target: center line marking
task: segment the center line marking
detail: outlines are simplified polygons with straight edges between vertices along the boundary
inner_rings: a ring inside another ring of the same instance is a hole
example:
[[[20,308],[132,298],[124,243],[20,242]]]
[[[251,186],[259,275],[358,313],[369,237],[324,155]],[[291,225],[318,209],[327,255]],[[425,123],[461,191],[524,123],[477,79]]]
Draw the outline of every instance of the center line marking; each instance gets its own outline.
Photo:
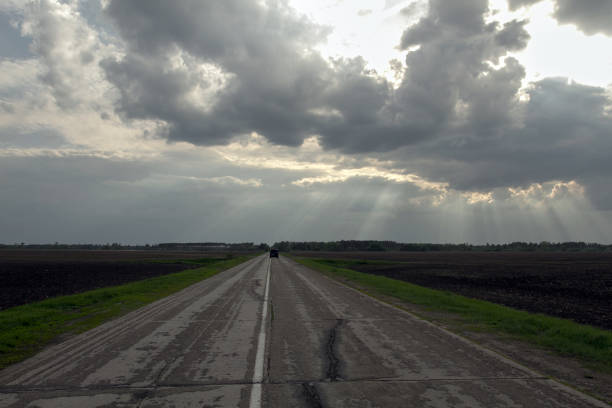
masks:
[[[259,333],[253,378],[253,384],[250,397],[249,408],[257,408],[261,407],[263,373],[264,369],[264,359],[266,340],[266,331],[267,315],[269,291],[270,271],[271,259],[268,259],[267,272],[262,312],[262,321]]]

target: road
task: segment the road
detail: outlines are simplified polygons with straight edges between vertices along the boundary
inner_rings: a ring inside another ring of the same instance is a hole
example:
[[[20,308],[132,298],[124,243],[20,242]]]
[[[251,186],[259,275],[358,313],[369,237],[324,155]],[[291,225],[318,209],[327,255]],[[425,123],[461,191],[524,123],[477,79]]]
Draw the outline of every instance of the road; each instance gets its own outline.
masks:
[[[270,259],[262,255],[175,294],[64,342],[52,346],[36,356],[0,372],[0,407],[315,407],[609,407],[605,404],[570,389],[402,311],[379,302],[335,282],[284,257]]]

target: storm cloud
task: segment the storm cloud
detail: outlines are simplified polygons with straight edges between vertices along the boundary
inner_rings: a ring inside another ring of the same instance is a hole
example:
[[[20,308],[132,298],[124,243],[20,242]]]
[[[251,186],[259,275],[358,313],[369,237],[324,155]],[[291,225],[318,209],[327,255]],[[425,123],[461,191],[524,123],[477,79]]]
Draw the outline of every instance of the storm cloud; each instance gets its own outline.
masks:
[[[101,62],[108,78],[121,92],[119,111],[128,118],[160,119],[167,123],[167,136],[173,140],[184,140],[204,145],[225,143],[233,136],[256,131],[277,143],[299,145],[312,128],[314,115],[308,111],[319,107],[322,91],[329,82],[330,69],[324,60],[309,49],[324,38],[326,29],[296,15],[283,2],[270,2],[265,6],[256,2],[237,0],[222,1],[187,1],[176,3],[161,1],[110,2],[107,10],[128,46],[128,54],[121,59],[108,59]],[[212,90],[201,104],[196,103],[189,95]],[[206,69],[213,71],[213,78],[207,77]]]
[[[612,148],[612,118],[605,113],[609,103],[604,89],[569,83],[565,78],[544,79],[533,85],[528,91],[529,101],[523,108],[523,120],[520,127],[509,129],[497,138],[479,137],[470,132],[462,137],[463,142],[452,145],[437,144],[429,148],[429,153],[453,162],[439,169],[432,166],[432,177],[447,177],[453,186],[460,189],[487,189],[506,185],[515,186],[526,186],[534,182],[579,179],[587,183],[590,178],[603,174],[612,175],[612,168],[607,155]]]
[[[436,180],[448,181],[452,187],[462,190],[485,190],[502,186],[521,186],[553,180],[579,180],[586,185],[588,194],[596,194],[595,178],[603,173],[612,176],[612,166],[606,152],[612,151],[612,118],[608,110],[612,104],[605,89],[573,83],[564,78],[548,78],[532,84],[521,92],[525,70],[514,58],[507,57],[503,68],[493,69],[486,62],[497,63],[507,50],[517,50],[525,46],[529,38],[521,21],[510,21],[500,29],[493,23],[485,24],[482,18],[487,1],[457,2],[457,7],[465,13],[454,10],[441,2],[431,1],[429,15],[403,33],[402,43],[404,47],[419,45],[419,49],[407,55],[408,75],[399,91],[407,90],[408,97],[415,97],[414,84],[421,84],[423,91],[433,99],[428,112],[438,112],[435,123],[445,125],[436,132],[441,137],[430,139],[427,143],[397,155],[398,160],[413,161],[428,159],[420,168],[421,173]],[[598,205],[608,209],[612,204],[593,196]]]
[[[317,136],[323,147],[350,154],[376,154],[397,151],[390,155],[403,167],[418,159],[430,163],[419,171],[456,189],[469,190],[508,186],[524,186],[538,181],[582,179],[588,185],[590,176],[612,172],[601,152],[610,150],[612,122],[606,108],[610,103],[603,89],[572,84],[563,79],[545,79],[522,91],[525,68],[507,53],[524,50],[530,37],[525,28],[526,21],[514,20],[502,24],[486,20],[489,7],[487,0],[430,1],[428,13],[403,33],[398,45],[407,52],[402,81],[396,86],[370,69],[362,58],[326,60],[313,48],[325,39],[329,29],[312,23],[281,2],[260,3],[238,0],[219,2],[110,2],[107,9],[128,47],[124,57],[104,59],[101,63],[108,79],[120,92],[117,109],[126,119],[153,119],[163,121],[162,134],[170,140],[206,145],[226,144],[235,136],[257,132],[278,145],[299,146],[306,137]],[[556,12],[561,16],[569,6],[560,1]]]
[[[567,24],[575,24],[580,30],[589,35],[600,33],[608,35],[612,35],[612,3],[608,0],[588,0],[584,1],[566,0],[555,0],[555,9],[554,16],[560,23]],[[522,6],[531,5],[539,2],[542,0],[508,0],[511,9],[515,9]]]
[[[434,0],[430,5],[430,15],[404,33],[400,44],[404,48],[419,44],[422,48],[407,57],[407,74],[399,88],[395,90],[387,80],[366,68],[366,62],[361,58],[326,61],[312,47],[325,39],[326,29],[299,17],[283,3],[273,2],[266,6],[252,2],[233,0],[226,2],[203,2],[172,4],[161,2],[111,2],[107,9],[128,45],[128,53],[121,59],[110,58],[101,62],[108,78],[120,92],[118,111],[128,118],[159,119],[167,124],[167,138],[205,145],[225,143],[237,135],[258,132],[274,143],[299,146],[306,137],[317,135],[324,146],[347,152],[385,151],[433,137],[449,125],[454,118],[456,105],[461,99],[476,105],[490,94],[498,98],[514,98],[495,89],[483,90],[495,83],[487,78],[477,78],[479,74],[507,75],[507,70],[492,70],[485,62],[498,60],[509,51],[521,49],[529,39],[522,22],[514,21],[500,27],[497,23],[485,24],[483,15],[487,9],[487,1],[459,2],[453,11]],[[197,67],[209,63],[222,79],[208,79]],[[208,97],[206,107],[196,103],[191,97],[196,92]],[[522,72],[512,60],[511,67],[520,76]],[[507,101],[499,101],[500,109],[508,107]]]

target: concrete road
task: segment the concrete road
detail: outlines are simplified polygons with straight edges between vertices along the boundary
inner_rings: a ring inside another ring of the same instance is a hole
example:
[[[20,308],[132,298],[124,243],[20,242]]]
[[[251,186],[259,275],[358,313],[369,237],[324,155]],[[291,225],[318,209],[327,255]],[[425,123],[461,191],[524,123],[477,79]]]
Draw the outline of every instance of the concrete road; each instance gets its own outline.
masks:
[[[609,406],[572,390],[399,310],[378,302],[282,257],[278,259],[259,257],[93,330],[49,348],[35,357],[0,372],[0,407],[311,407],[605,407]]]

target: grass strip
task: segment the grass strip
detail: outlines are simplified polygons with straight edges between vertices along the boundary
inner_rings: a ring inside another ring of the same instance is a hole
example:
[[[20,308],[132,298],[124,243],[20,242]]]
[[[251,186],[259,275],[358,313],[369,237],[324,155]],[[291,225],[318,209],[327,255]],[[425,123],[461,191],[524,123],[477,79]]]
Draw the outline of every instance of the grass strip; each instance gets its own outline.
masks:
[[[563,355],[577,358],[594,368],[607,372],[612,372],[612,332],[594,327],[576,323],[570,320],[522,311],[490,302],[466,297],[449,292],[431,289],[395,279],[364,273],[336,266],[343,263],[322,259],[292,257],[298,262],[311,268],[358,285],[366,293],[375,297],[382,295],[393,297],[405,302],[421,306],[428,310],[452,313],[460,316],[467,323],[483,329],[509,335]]]
[[[233,256],[227,256],[229,257],[221,258],[216,257],[214,258],[207,258],[173,259],[151,259],[146,261],[150,263],[167,264],[176,264],[195,265],[199,265],[201,266],[213,264],[223,260],[233,259]]]
[[[121,285],[92,290],[77,294],[52,298],[41,301],[14,307],[0,311],[0,369],[33,355],[60,335],[81,333],[107,321],[167,296],[200,281],[239,264],[254,256],[238,256],[230,259],[214,258],[204,258],[199,262],[189,261],[196,268]]]

